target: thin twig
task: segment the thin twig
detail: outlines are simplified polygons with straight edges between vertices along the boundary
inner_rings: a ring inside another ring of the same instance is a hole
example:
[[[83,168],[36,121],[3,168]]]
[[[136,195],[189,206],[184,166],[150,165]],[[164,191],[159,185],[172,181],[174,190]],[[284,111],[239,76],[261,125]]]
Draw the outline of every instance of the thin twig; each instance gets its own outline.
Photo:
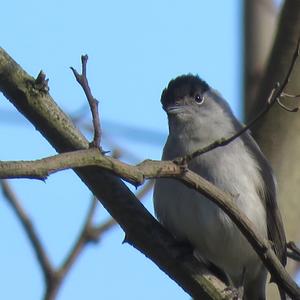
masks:
[[[91,200],[91,204],[86,216],[84,224],[80,233],[78,236],[76,241],[61,265],[56,271],[55,269],[55,275],[53,284],[49,284],[46,289],[44,300],[49,300],[53,299],[57,293],[63,281],[66,277],[68,273],[88,243],[92,242],[96,243],[100,240],[102,233],[109,229],[107,226],[100,231],[95,234],[95,227],[92,223],[96,210],[98,200],[94,195]],[[113,151],[113,158],[120,158],[120,151]]]
[[[284,109],[290,112],[294,112],[298,111],[298,108],[290,109],[283,104],[280,100],[285,94],[283,92],[287,85],[290,80],[291,75],[300,52],[300,37],[297,42],[297,46],[292,58],[291,63],[282,84],[277,83],[270,93],[265,106],[258,115],[245,126],[240,130],[231,136],[227,138],[222,138],[210,144],[205,147],[185,156],[175,159],[175,162],[185,164],[193,159],[198,156],[208,152],[216,148],[227,145],[251,128],[255,123],[265,115],[276,102]]]
[[[288,112],[297,112],[299,109],[299,107],[291,108],[287,107],[284,103],[281,102],[281,98],[277,98],[277,102],[281,108],[282,108]]]
[[[90,207],[86,216],[84,224],[82,230],[73,246],[69,252],[68,256],[65,259],[61,266],[57,269],[56,274],[60,281],[56,282],[55,289],[58,290],[63,280],[74,264],[84,249],[87,244],[93,242],[97,242],[101,239],[102,235],[108,231],[118,223],[112,218],[102,224],[98,226],[93,225],[92,222],[96,209],[98,201],[96,197],[93,196],[92,198]],[[144,186],[137,194],[138,199],[142,199],[148,191],[152,188],[154,181],[149,180]]]
[[[292,251],[287,251],[287,257],[299,263],[300,261],[300,256],[294,252]]]
[[[102,235],[116,225],[118,223],[112,218],[98,226],[92,225],[92,221],[96,208],[97,200],[94,196],[93,198],[85,220],[83,228],[69,254],[59,268],[55,270],[51,264],[32,223],[30,219],[21,206],[16,196],[6,180],[2,180],[1,183],[3,192],[7,200],[12,206],[24,228],[31,242],[45,277],[46,289],[44,299],[54,299],[63,281],[66,277],[66,275],[70,270],[86,245],[90,242],[98,242]],[[149,180],[137,194],[137,198],[141,200],[149,191],[153,186],[154,181]]]
[[[234,203],[232,196],[224,192],[208,181],[188,169],[183,173],[181,167],[170,161],[156,161],[146,160],[135,166],[128,165],[120,161],[101,154],[98,149],[89,149],[87,150],[80,150],[68,153],[61,154],[38,161],[38,164],[43,167],[43,172],[46,172],[46,167],[49,168],[48,172],[54,172],[55,165],[58,165],[60,170],[67,168],[82,167],[86,164],[86,166],[99,166],[114,173],[116,175],[131,183],[138,185],[142,184],[146,179],[159,178],[174,178],[181,181],[189,187],[199,192],[212,201],[222,209],[240,229],[262,260],[276,282],[282,286],[288,294],[294,297],[300,297],[300,290],[283,267],[273,250],[269,242],[264,239],[254,228],[252,224],[244,213],[238,209]],[[23,164],[24,169],[28,169],[29,163],[21,162],[17,170],[21,169]],[[37,171],[37,168],[33,167],[35,162],[32,162],[32,171]],[[5,162],[7,167],[10,162]],[[16,166],[16,162],[13,162],[14,166]]]
[[[58,270],[58,271],[62,278],[65,277],[66,274],[70,269],[82,251],[84,247],[91,239],[90,240],[90,236],[88,233],[91,226],[92,221],[96,208],[97,201],[96,197],[93,196],[90,207],[87,214],[82,230],[77,239],[74,245],[71,249],[68,256],[66,258],[61,266]]]
[[[290,257],[290,258],[299,262],[300,260],[300,250],[294,242],[290,241],[291,242],[287,243],[287,247],[290,251],[288,253],[288,257]]]
[[[45,280],[47,284],[51,279],[54,271],[51,263],[47,254],[46,253],[45,249],[42,244],[37,232],[29,217],[21,205],[16,195],[11,188],[7,180],[1,180],[1,184],[3,193],[5,198],[12,207],[18,218],[26,234],[27,235],[32,246],[40,266],[43,272]]]
[[[110,218],[110,219],[96,227],[96,226],[90,229],[90,231],[94,236],[98,236],[101,235],[109,230],[114,227],[117,223],[114,218]],[[150,191],[154,184],[154,180],[150,180],[146,182],[142,188],[136,195],[137,198],[141,201],[149,191]]]
[[[285,93],[287,92],[283,92],[282,95],[283,97],[292,98],[299,98],[300,96],[300,94],[294,94],[296,95]]]
[[[82,68],[82,74],[79,74],[72,66],[71,69],[72,71],[78,83],[79,83],[83,90],[85,94],[89,104],[91,110],[93,122],[94,132],[94,136],[93,140],[90,144],[91,147],[96,147],[100,148],[101,137],[102,133],[101,131],[101,127],[98,110],[98,105],[99,103],[97,99],[93,97],[88,81],[87,76],[86,69],[87,65],[88,57],[87,55],[83,55],[81,56]]]
[[[129,235],[131,245],[143,253],[148,257],[174,280],[188,293],[195,298],[199,299],[207,297],[211,299],[218,290],[221,298],[223,294],[224,286],[217,279],[203,271],[203,267],[199,263],[192,255],[188,255],[184,261],[176,259],[178,255],[171,246],[176,240],[162,227],[135,197],[121,180],[109,172],[103,172],[96,168],[83,168],[74,170],[92,192],[100,198],[103,205],[118,221],[123,230]],[[59,108],[50,96],[38,93],[33,93],[31,88],[27,83],[33,82],[32,77],[28,74],[0,47],[0,90],[16,107],[43,135],[58,152],[62,152],[88,148],[88,143],[65,114]]]

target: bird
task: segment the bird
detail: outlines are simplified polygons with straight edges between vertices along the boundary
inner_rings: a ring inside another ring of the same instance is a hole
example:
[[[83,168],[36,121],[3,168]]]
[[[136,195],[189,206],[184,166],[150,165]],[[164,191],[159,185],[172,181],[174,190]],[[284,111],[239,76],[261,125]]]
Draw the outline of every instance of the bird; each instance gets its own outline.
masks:
[[[187,242],[193,247],[195,256],[208,265],[212,265],[225,274],[231,284],[234,288],[243,290],[242,300],[262,300],[266,299],[267,270],[257,254],[241,232],[222,209],[204,196],[175,179],[169,178],[156,179],[153,196],[154,210],[159,221],[179,242]],[[276,197],[277,184],[271,166],[248,130],[229,143],[198,156],[188,162],[187,167],[224,191],[232,195],[236,206],[250,219],[255,230],[263,237],[269,241],[281,263],[286,266],[286,238],[283,224]],[[197,75],[185,74],[171,80],[162,93],[161,98],[162,109],[166,112],[168,120],[169,134],[163,149],[162,160],[171,160],[188,155],[218,140],[231,136],[241,130],[244,126],[234,115],[229,105],[221,95]]]

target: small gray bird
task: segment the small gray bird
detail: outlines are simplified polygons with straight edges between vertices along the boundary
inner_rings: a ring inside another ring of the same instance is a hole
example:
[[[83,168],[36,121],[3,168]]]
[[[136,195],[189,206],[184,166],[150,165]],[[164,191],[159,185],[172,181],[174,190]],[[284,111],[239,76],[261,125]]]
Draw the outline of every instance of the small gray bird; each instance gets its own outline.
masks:
[[[243,288],[244,292],[243,300],[264,300],[267,275],[267,271],[260,259],[246,239],[225,213],[213,203],[202,195],[174,179],[160,179],[156,181],[154,192],[154,208],[159,221],[180,241],[187,241],[193,246],[197,255],[201,260],[222,270],[236,288]],[[286,265],[286,242],[284,230],[276,199],[276,183],[270,165],[248,131],[247,131],[228,145],[218,148],[197,157],[188,164],[188,168],[197,173],[221,189],[233,195],[238,208],[245,213],[252,222],[256,230],[264,237],[269,239],[276,253],[282,264]],[[241,129],[242,125],[235,117],[226,101],[204,81],[198,77],[189,74],[178,77],[170,82],[168,86],[163,92],[161,98],[162,105],[168,116],[169,134],[163,151],[162,160],[171,160],[194,152],[221,138],[229,137]]]

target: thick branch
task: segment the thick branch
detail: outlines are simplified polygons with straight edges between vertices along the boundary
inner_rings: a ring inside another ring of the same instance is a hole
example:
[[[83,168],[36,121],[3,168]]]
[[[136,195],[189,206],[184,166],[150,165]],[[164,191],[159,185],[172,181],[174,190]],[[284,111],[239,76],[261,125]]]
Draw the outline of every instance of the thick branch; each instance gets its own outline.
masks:
[[[86,166],[97,166],[110,171],[127,181],[136,185],[142,184],[145,179],[170,177],[181,181],[188,186],[196,190],[204,195],[224,210],[243,233],[259,255],[277,283],[284,287],[288,293],[294,297],[300,297],[300,290],[281,264],[271,247],[268,241],[263,238],[259,233],[254,230],[254,226],[243,212],[238,209],[234,202],[234,198],[195,173],[187,169],[183,171],[181,166],[170,161],[160,161],[146,160],[136,166],[132,166],[119,161],[113,158],[104,156],[96,149],[89,149],[58,155],[40,160],[36,162],[23,162],[15,169],[19,172],[29,170],[37,173],[42,168],[42,174],[46,174],[48,169],[52,172],[68,168],[76,168]],[[1,176],[1,165],[10,166],[9,162],[4,163],[0,163],[0,178]],[[12,163],[15,168],[18,165],[17,161]],[[33,174],[30,174],[30,178],[34,178]]]
[[[97,238],[111,229],[117,224],[116,220],[112,218],[111,218],[97,226],[94,225],[89,231],[90,235]],[[140,190],[136,193],[136,197],[140,200],[150,191],[154,184],[154,183],[153,179],[152,181],[147,181]]]
[[[154,262],[187,292],[196,299],[223,299],[227,298],[222,291],[225,286],[205,270],[191,254],[184,259],[178,259],[178,252],[172,246],[176,241],[150,214],[121,180],[111,173],[95,167],[86,167],[79,169],[74,169],[76,173],[97,197],[126,233],[128,242],[142,252]],[[30,76],[15,63],[4,50],[0,48],[0,89],[13,105],[33,124],[58,152],[72,151],[82,149],[87,149],[89,146],[88,142],[75,127],[70,120],[55,103],[49,94],[39,88],[34,79]]]
[[[59,280],[57,280],[57,285],[53,287],[47,288],[45,299],[50,299],[46,294],[50,292],[50,288],[55,289],[54,294],[56,294],[56,290],[60,287],[62,282],[73,265],[74,264],[86,245],[91,242],[99,242],[103,234],[105,233],[118,223],[112,218],[101,224],[97,226],[92,223],[93,219],[96,209],[97,200],[94,196],[93,198],[85,220],[82,230],[74,244],[69,253],[62,264],[55,272],[56,276]],[[136,195],[138,199],[144,198],[145,193],[153,186],[153,182],[149,181]]]

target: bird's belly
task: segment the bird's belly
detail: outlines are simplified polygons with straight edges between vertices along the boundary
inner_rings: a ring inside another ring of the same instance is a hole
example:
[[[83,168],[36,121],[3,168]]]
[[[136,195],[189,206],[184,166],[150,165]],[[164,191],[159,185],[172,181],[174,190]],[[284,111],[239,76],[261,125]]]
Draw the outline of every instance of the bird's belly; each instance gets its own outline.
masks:
[[[166,179],[158,183],[155,191],[154,198],[155,211],[162,224],[180,240],[188,240],[195,248],[197,252],[203,259],[211,262],[223,270],[233,279],[240,278],[244,270],[245,266],[251,264],[251,261],[260,265],[259,258],[244,237],[226,214],[213,203],[197,192],[180,184],[172,185],[172,189],[161,188],[170,179]]]

